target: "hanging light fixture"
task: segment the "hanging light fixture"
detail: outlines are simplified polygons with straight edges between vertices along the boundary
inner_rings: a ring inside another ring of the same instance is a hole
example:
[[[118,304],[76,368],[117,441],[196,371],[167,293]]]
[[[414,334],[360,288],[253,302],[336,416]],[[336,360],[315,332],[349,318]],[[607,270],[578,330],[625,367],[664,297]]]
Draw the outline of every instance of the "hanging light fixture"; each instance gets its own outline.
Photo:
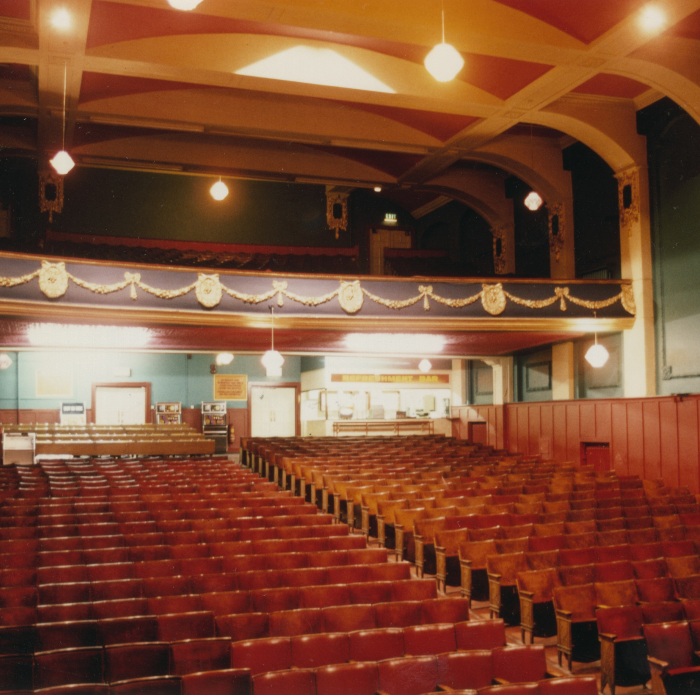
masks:
[[[60,175],[65,175],[72,170],[75,164],[70,155],[66,152],[65,147],[66,115],[67,70],[67,64],[64,63],[63,98],[62,129],[62,149],[49,161],[56,172]]]
[[[533,189],[527,195],[524,200],[524,205],[531,211],[537,211],[543,205],[543,200],[539,193]],[[531,169],[534,169],[534,157],[533,134],[532,125],[530,125],[530,140],[531,162]]]
[[[421,372],[426,373],[430,371],[432,367],[432,363],[426,358],[425,358],[420,361],[418,366]]]
[[[594,331],[594,344],[589,348],[585,354],[586,361],[594,368],[601,368],[606,364],[609,358],[609,353],[605,347],[597,342],[597,331]]]
[[[168,0],[168,3],[174,8],[180,10],[186,11],[190,11],[196,8],[203,0]]]
[[[0,370],[5,370],[9,368],[13,363],[12,359],[8,353],[2,352],[0,355]]]
[[[440,82],[449,82],[457,75],[464,65],[464,60],[459,52],[451,45],[445,42],[445,34],[444,1],[441,8],[442,26],[442,42],[436,45],[427,55],[424,60],[424,65],[433,78]]]
[[[270,306],[271,318],[271,348],[264,353],[261,362],[266,370],[266,376],[271,377],[280,377],[282,374],[282,366],[284,363],[284,358],[279,352],[274,349],[274,310],[273,306]]]
[[[216,360],[216,365],[221,366],[225,366],[230,364],[234,359],[234,355],[229,352],[221,352],[216,355],[215,362]]]
[[[212,185],[209,191],[212,198],[217,201],[221,201],[225,199],[229,194],[229,190],[226,184],[222,180],[219,176],[219,180]]]

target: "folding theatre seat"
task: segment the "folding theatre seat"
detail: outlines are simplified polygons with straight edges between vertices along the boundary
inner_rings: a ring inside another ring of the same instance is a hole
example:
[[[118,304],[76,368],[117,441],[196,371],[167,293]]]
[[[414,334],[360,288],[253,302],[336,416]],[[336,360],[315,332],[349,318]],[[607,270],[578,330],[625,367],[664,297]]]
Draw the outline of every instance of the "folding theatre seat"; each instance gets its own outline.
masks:
[[[696,695],[700,693],[700,667],[696,663],[697,659],[694,653],[694,645],[688,621],[643,625],[643,634],[647,642],[648,658],[651,674],[651,689],[653,694],[683,694]]]
[[[44,651],[70,648],[100,646],[101,642],[100,629],[97,621],[93,620],[72,620],[74,621],[37,623],[35,628],[36,634],[36,649]]]
[[[326,610],[336,611],[354,606],[339,606],[326,608],[310,608],[294,610],[284,610],[268,613],[268,633],[272,636],[289,636],[316,633],[320,631],[344,631],[340,629],[324,629],[325,615]],[[341,613],[337,613],[338,617],[342,617]]]
[[[396,694],[400,695],[432,693],[437,689],[439,680],[437,657],[433,655],[386,659],[377,663],[379,677],[378,690],[379,694]]]
[[[375,615],[375,606],[367,604],[335,606],[320,609],[322,627],[307,631],[313,632],[321,629],[326,632],[347,631],[371,628],[377,626]],[[397,608],[386,608],[381,616],[383,620],[395,619],[400,613]],[[413,604],[409,601],[401,601],[405,618],[406,616],[406,607]],[[416,624],[420,623],[420,604],[417,604],[417,614],[415,614]],[[386,606],[397,605],[391,603],[381,603],[376,606]],[[380,626],[397,626],[388,624]]]
[[[141,615],[135,616],[103,619],[98,621],[100,638],[105,646],[113,644],[130,643],[144,641],[158,641],[158,632],[157,617],[152,615]]]
[[[596,605],[599,607],[612,607],[634,605],[638,603],[638,594],[634,579],[623,580],[606,582],[595,582],[594,585],[596,597]]]
[[[598,659],[600,655],[600,647],[598,639],[595,613],[596,609],[596,596],[594,584],[587,584],[555,587],[553,591],[554,604],[557,626],[557,645],[558,661],[561,666],[562,655],[566,657],[570,671],[573,660],[582,661],[590,661]]]
[[[279,671],[273,671],[253,676],[253,694],[260,695],[316,695],[316,688],[315,671],[308,669],[288,669]]]
[[[238,668],[248,668],[253,676],[266,672],[292,668],[292,657],[291,638],[287,636],[272,636],[253,639],[233,641],[230,646],[230,652],[231,666]]]
[[[290,637],[292,667],[303,668],[314,668],[331,664],[345,663],[351,659],[348,634],[344,632],[331,632],[296,636]]]
[[[462,598],[440,597],[442,598],[429,598],[421,601],[421,610],[422,624],[445,622],[455,623],[469,620],[470,614],[469,602]]]
[[[548,677],[545,654],[545,647],[541,645],[529,645],[525,646],[515,645],[492,648],[492,671],[494,680],[499,683],[514,683],[538,681]]]
[[[486,561],[489,587],[489,609],[491,617],[502,617],[507,624],[520,624],[520,611],[516,577],[517,572],[527,570],[527,563],[524,553],[514,553],[488,556]]]
[[[203,695],[221,694],[226,695],[242,695],[252,694],[252,681],[250,673],[247,669],[227,668],[186,674],[180,677],[180,694]]]
[[[36,606],[36,620],[41,623],[84,620],[92,618],[92,604],[89,602],[78,602],[76,603],[55,604],[41,605]]]
[[[404,630],[400,628],[374,628],[370,629],[351,631],[347,633],[349,648],[349,658],[356,661],[376,661],[387,658],[399,657],[405,654]]]
[[[377,664],[372,662],[359,661],[349,663],[324,665],[315,669],[315,675],[316,693],[320,695],[339,695],[343,694],[366,695],[372,695],[377,693],[379,680]]]
[[[457,650],[486,649],[490,649],[501,646],[505,646],[506,642],[504,621],[498,617],[494,619],[476,620],[454,624],[454,630]]]
[[[143,595],[143,591],[142,580],[138,578],[129,578],[127,579],[122,579],[102,581],[94,581],[89,586],[89,595],[93,601],[111,600],[140,597]]]
[[[154,676],[168,675],[170,671],[170,649],[168,644],[163,642],[135,642],[121,644],[107,645],[104,649],[104,677],[109,684],[124,680]]]
[[[404,640],[405,654],[415,656],[430,654],[440,654],[457,650],[456,644],[454,624],[448,623],[434,623],[404,627]]]
[[[555,568],[517,572],[516,581],[520,604],[520,614],[521,636],[522,641],[526,642],[526,633],[529,633],[529,640],[532,644],[535,636],[549,637],[556,633],[556,618],[555,618],[552,592],[555,587],[561,584]]]
[[[438,686],[441,691],[446,692],[472,691],[491,684],[493,679],[492,654],[490,649],[477,649],[471,650],[442,653],[437,656],[438,668]]]
[[[103,684],[103,648],[97,647],[91,647],[64,649],[36,652],[34,656],[34,676],[33,685],[35,690],[44,690],[55,687],[76,684]]]
[[[609,684],[611,693],[615,694],[615,686],[625,686],[646,685],[650,675],[646,645],[642,634],[643,618],[640,607],[635,605],[601,608],[595,611],[601,648],[601,693]]]
[[[541,695],[555,695],[559,696],[576,695],[594,695],[598,694],[598,681],[594,675],[586,675],[584,676],[567,676],[544,679],[537,682],[537,693]]]
[[[139,678],[120,681],[110,684],[109,689],[109,694],[150,695],[158,695],[181,694],[181,682],[179,677],[164,675],[143,678]]]
[[[463,596],[471,603],[472,599],[480,601],[489,600],[489,590],[487,570],[487,559],[491,556],[498,555],[494,539],[476,542],[471,541],[459,543],[460,582],[460,589]]]

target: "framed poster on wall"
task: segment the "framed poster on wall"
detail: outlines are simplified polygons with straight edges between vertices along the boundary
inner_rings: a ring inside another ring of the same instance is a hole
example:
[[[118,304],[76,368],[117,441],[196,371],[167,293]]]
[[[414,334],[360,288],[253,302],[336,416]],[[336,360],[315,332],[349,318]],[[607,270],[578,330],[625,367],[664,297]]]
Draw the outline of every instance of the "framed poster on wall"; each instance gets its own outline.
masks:
[[[216,374],[212,377],[214,382],[213,393],[214,399],[218,401],[247,401],[248,397],[247,375],[243,374]]]

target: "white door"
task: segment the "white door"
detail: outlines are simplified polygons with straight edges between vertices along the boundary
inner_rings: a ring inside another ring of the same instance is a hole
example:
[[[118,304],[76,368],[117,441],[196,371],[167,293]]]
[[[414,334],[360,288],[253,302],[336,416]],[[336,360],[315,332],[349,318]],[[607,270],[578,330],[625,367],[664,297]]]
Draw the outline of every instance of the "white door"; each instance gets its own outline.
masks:
[[[102,425],[146,424],[146,389],[142,387],[95,387],[95,423]]]
[[[250,396],[251,424],[251,437],[290,437],[296,435],[296,418],[297,404],[295,387],[282,387],[252,386]]]

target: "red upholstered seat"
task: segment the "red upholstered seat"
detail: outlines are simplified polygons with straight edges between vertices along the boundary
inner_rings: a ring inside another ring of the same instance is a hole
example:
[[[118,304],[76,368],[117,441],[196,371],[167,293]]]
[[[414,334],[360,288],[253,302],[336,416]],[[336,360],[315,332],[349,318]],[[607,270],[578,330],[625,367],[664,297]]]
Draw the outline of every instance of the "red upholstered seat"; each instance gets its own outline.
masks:
[[[121,644],[107,645],[104,650],[105,680],[110,683],[128,679],[158,675],[168,675],[170,668],[170,649],[168,644],[163,642],[136,642]]]
[[[0,656],[0,690],[3,694],[12,693],[23,694],[32,692],[33,686],[33,655],[30,653],[2,653]]]
[[[316,691],[318,695],[340,695],[344,694],[361,695],[372,695],[377,693],[379,680],[377,664],[372,662],[358,661],[349,663],[327,665],[317,668],[315,672]]]
[[[247,669],[230,668],[204,671],[181,676],[181,694],[204,695],[222,694],[227,695],[243,695],[252,694],[252,681],[250,673]]]
[[[436,654],[456,650],[456,643],[454,625],[449,623],[433,623],[406,627],[404,633],[405,655],[415,655]]]
[[[700,694],[700,668],[696,664],[693,641],[690,630],[690,624],[686,621],[643,625],[643,633],[647,643],[649,661],[651,672],[652,692],[658,694]]]
[[[181,682],[179,677],[171,676],[155,676],[151,677],[132,679],[116,682],[110,685],[110,694],[151,695],[181,694]]]
[[[315,672],[309,669],[287,669],[289,670],[267,672],[253,677],[253,694],[260,695],[316,695],[316,689]]]
[[[527,646],[509,646],[497,647],[492,650],[492,666],[494,679],[507,682],[527,682],[540,680],[548,676],[546,664],[545,649],[543,645],[529,645]]]
[[[324,620],[323,611],[327,609],[313,608],[304,608],[306,609],[276,611],[268,614],[269,618],[269,634],[273,636],[310,634],[322,631],[340,631],[338,630],[324,630]]]
[[[213,637],[209,638],[199,638],[170,642],[170,672],[174,675],[182,675],[229,668],[231,667],[231,642],[229,638]]]
[[[38,652],[34,656],[34,688],[38,689],[80,683],[103,683],[103,652],[102,647],[85,647],[77,649],[62,649]]]
[[[389,659],[378,662],[379,684],[378,683],[379,692],[393,695],[418,694],[430,693],[436,690],[438,685],[438,664],[435,655],[408,657]]]
[[[70,621],[40,623],[36,624],[36,648],[42,651],[77,647],[89,647],[101,645],[101,637],[98,622],[93,620],[74,620]]]
[[[506,645],[505,630],[505,623],[501,618],[481,620],[473,620],[454,624],[456,644],[458,650],[481,649],[487,649]]]
[[[375,622],[375,606],[367,604],[333,606],[321,609],[322,625],[322,630],[327,632],[342,631],[349,631],[361,629],[368,629],[377,626]],[[420,604],[418,604],[418,621],[420,621]],[[382,603],[376,605],[393,605],[390,603]],[[383,626],[392,626],[390,625],[380,625]]]
[[[493,678],[492,657],[491,650],[482,649],[480,650],[457,651],[441,654],[437,657],[438,665],[438,681],[440,689],[449,690],[474,690],[491,684]]]
[[[239,668],[249,668],[253,676],[266,672],[292,668],[292,651],[290,637],[286,636],[280,636],[236,641],[231,644],[230,658],[232,666]]]
[[[246,612],[215,616],[216,630],[218,635],[228,637],[235,641],[238,640],[251,639],[266,636],[269,630],[269,615],[266,613]]]
[[[405,646],[404,640],[405,630],[397,628],[378,628],[354,631],[348,633],[349,651],[349,659],[357,661],[375,661],[387,658],[404,656]]]
[[[350,660],[349,642],[347,632],[330,632],[291,637],[291,644],[292,666],[300,668],[313,668],[330,664],[344,663]]]
[[[171,641],[201,637],[212,637],[216,635],[216,628],[214,616],[210,611],[194,611],[187,612],[156,615],[158,640]]]

